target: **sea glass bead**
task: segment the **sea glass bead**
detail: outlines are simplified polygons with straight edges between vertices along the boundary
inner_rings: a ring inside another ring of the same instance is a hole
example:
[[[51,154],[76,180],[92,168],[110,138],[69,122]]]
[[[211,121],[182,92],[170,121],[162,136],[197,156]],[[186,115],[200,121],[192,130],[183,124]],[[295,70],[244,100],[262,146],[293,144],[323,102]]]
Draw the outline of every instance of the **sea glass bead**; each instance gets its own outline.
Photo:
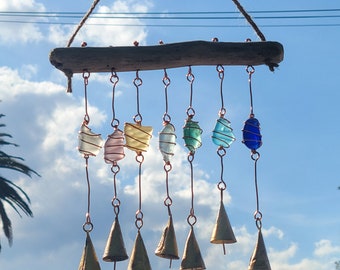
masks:
[[[257,150],[262,144],[262,137],[260,133],[260,125],[259,121],[255,118],[254,117],[250,117],[245,123],[243,130],[243,142],[247,147],[253,151]]]
[[[176,143],[176,139],[175,128],[171,123],[167,123],[159,134],[159,149],[163,156],[163,160],[168,163],[174,154],[174,150]]]
[[[93,133],[90,128],[86,125],[82,123],[78,136],[78,148],[79,152],[85,155],[87,155],[96,156],[99,152],[102,147],[104,142],[100,134]]]
[[[217,122],[213,131],[212,140],[215,145],[220,146],[227,148],[229,148],[231,144],[235,141],[235,137],[233,133],[233,130],[230,125],[230,121],[223,117],[217,118]]]
[[[108,135],[108,137],[104,145],[104,159],[106,163],[110,164],[114,164],[125,157],[124,148],[124,136],[123,132],[119,129],[116,129],[112,134]]]
[[[203,131],[199,126],[198,122],[194,121],[190,118],[189,117],[186,121],[185,125],[183,128],[183,138],[185,142],[185,146],[189,149],[189,151],[193,153],[195,152],[197,148],[201,147],[202,143],[201,139],[201,135]]]
[[[129,123],[125,123],[124,127],[124,131],[126,142],[125,146],[129,149],[134,151],[138,154],[142,152],[146,152],[149,146],[149,142],[152,136],[153,127],[149,126],[143,126],[137,123],[138,124]]]

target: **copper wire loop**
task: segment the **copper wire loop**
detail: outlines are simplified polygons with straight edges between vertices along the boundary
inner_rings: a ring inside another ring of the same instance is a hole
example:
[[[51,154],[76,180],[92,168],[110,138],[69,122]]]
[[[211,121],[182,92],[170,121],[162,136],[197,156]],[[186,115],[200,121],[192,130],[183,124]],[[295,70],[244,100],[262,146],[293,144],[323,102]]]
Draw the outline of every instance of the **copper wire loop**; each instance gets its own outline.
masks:
[[[222,146],[221,146],[217,149],[217,153],[220,157],[224,157],[226,155],[226,151],[224,147]]]
[[[164,199],[164,205],[168,207],[172,205],[172,201],[171,197],[167,196],[169,197],[166,197],[165,201]]]
[[[86,232],[91,232],[93,229],[93,223],[91,222],[85,222],[83,225],[83,230]]]
[[[224,181],[220,181],[217,185],[217,188],[222,191],[224,191],[226,188],[226,183]]]
[[[112,165],[111,170],[111,171],[113,174],[117,174],[120,170],[120,169],[119,165],[116,164]]]
[[[193,214],[191,214],[187,217],[187,221],[190,226],[194,226],[195,225],[197,221],[197,217]]]
[[[164,171],[168,173],[169,172],[172,170],[172,166],[171,163],[167,162],[168,163],[165,163],[164,167]]]
[[[138,153],[140,154],[136,155],[135,159],[139,164],[140,162],[140,164],[144,162],[144,157],[142,153]]]
[[[251,154],[251,159],[255,161],[257,161],[260,157],[260,153],[256,151],[252,151]]]

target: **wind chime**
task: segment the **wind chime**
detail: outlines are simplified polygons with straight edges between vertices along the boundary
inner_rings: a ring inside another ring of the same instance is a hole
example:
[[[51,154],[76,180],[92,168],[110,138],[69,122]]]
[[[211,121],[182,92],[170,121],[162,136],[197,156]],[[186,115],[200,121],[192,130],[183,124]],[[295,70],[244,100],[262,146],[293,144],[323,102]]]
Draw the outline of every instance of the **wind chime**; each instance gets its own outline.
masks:
[[[183,128],[183,137],[185,144],[189,151],[187,158],[190,166],[190,184],[191,202],[191,206],[189,214],[187,218],[187,222],[190,226],[190,230],[185,244],[183,256],[180,269],[186,270],[189,269],[195,269],[197,270],[206,269],[195,235],[194,230],[194,225],[196,224],[197,220],[194,209],[194,176],[193,163],[195,155],[196,150],[202,145],[201,136],[203,131],[200,127],[197,121],[193,121],[193,117],[195,116],[195,111],[192,105],[193,101],[193,85],[195,77],[192,72],[191,66],[189,66],[188,72],[186,76],[187,80],[190,84],[190,99],[189,106],[186,111],[187,117],[185,124]]]
[[[253,106],[252,79],[252,75],[254,74],[255,70],[253,66],[249,65],[246,69],[248,76],[249,87],[250,97],[250,113],[249,117],[245,122],[243,130],[243,142],[251,151],[251,158],[254,162],[254,179],[255,183],[256,203],[256,209],[254,213],[254,217],[258,231],[258,236],[256,245],[253,253],[250,260],[249,269],[250,270],[264,269],[269,270],[271,269],[265,246],[261,230],[262,226],[262,213],[260,212],[259,203],[258,183],[257,174],[257,163],[260,157],[260,153],[256,150],[261,147],[262,143],[262,136],[260,132],[260,123],[255,117]]]
[[[164,258],[170,259],[170,268],[173,259],[179,259],[177,242],[174,228],[171,207],[173,201],[170,195],[169,188],[169,174],[172,169],[171,160],[174,154],[174,149],[176,145],[176,139],[175,128],[171,122],[171,117],[168,112],[168,88],[170,85],[171,81],[167,73],[166,69],[164,69],[164,76],[162,81],[164,85],[165,99],[165,112],[162,119],[163,121],[163,128],[159,134],[159,149],[163,157],[164,165],[166,194],[166,196],[164,200],[164,204],[167,208],[168,212],[168,222],[165,228],[164,228],[162,236],[157,247],[155,251],[155,255]]]
[[[250,114],[244,124],[242,141],[250,151],[251,159],[254,163],[254,173],[256,204],[254,215],[255,223],[258,230],[255,248],[250,260],[248,270],[271,270],[262,234],[262,214],[259,207],[259,199],[257,171],[257,163],[260,157],[258,150],[262,144],[259,121],[255,117],[253,105],[252,78],[256,65],[267,65],[271,71],[283,60],[283,48],[280,43],[267,41],[237,0],[232,0],[260,37],[261,42],[253,42],[249,39],[244,42],[219,42],[216,37],[212,42],[193,41],[153,46],[136,46],[99,48],[83,46],[79,48],[70,47],[71,39],[67,48],[55,48],[50,55],[50,60],[53,65],[64,72],[68,79],[68,92],[72,92],[71,80],[74,73],[82,73],[84,82],[85,114],[79,133],[79,143],[78,148],[85,160],[86,178],[88,191],[86,219],[83,228],[86,234],[85,245],[78,270],[99,270],[100,266],[90,235],[93,225],[90,214],[90,188],[89,157],[97,155],[104,145],[104,161],[111,166],[113,177],[113,197],[111,203],[113,207],[114,218],[102,259],[107,262],[113,262],[116,270],[116,263],[128,259],[122,234],[119,218],[121,201],[118,197],[117,184],[117,176],[120,171],[119,161],[125,157],[124,148],[136,153],[135,159],[138,167],[137,181],[138,187],[138,205],[135,215],[136,236],[128,265],[128,270],[151,270],[151,265],[141,232],[144,222],[144,215],[142,209],[142,166],[144,162],[144,154],[149,148],[153,127],[142,125],[143,116],[140,112],[140,92],[143,82],[139,72],[143,70],[164,70],[163,79],[165,102],[165,112],[162,118],[163,127],[159,134],[159,147],[164,163],[166,197],[163,202],[168,214],[168,220],[154,253],[159,257],[169,259],[172,267],[172,260],[179,260],[177,243],[171,207],[173,203],[170,193],[169,180],[172,169],[172,159],[175,153],[176,139],[175,127],[171,122],[171,117],[169,113],[168,90],[171,82],[167,72],[168,68],[188,67],[186,78],[190,86],[189,100],[183,132],[184,145],[188,150],[187,160],[190,168],[190,209],[186,220],[189,226],[189,231],[186,241],[180,266],[180,270],[202,270],[206,268],[194,231],[198,219],[195,213],[194,186],[194,160],[197,150],[202,144],[202,130],[199,125],[193,105],[194,81],[193,66],[215,66],[220,84],[219,90],[221,106],[218,112],[218,118],[212,133],[212,141],[217,147],[216,151],[220,165],[220,178],[217,186],[219,193],[219,209],[209,242],[222,245],[224,254],[226,254],[225,245],[237,242],[224,205],[224,193],[227,189],[227,184],[224,178],[224,170],[227,150],[235,140],[230,121],[226,117],[227,111],[224,104],[223,88],[225,73],[225,66],[241,65],[246,66],[250,96]],[[89,126],[90,120],[88,110],[87,89],[90,72],[109,72],[112,85],[112,117],[111,126],[114,130],[108,137],[105,144],[100,135],[92,132]],[[136,113],[133,118],[133,123],[125,122],[123,132],[119,127],[120,121],[116,118],[115,103],[115,91],[119,78],[116,72],[135,72],[133,83],[136,90]],[[84,17],[84,22],[91,12]]]
[[[125,157],[124,148],[124,138],[123,131],[119,129],[119,121],[116,117],[115,112],[115,92],[116,86],[119,81],[119,78],[116,72],[112,69],[111,74],[110,81],[112,84],[112,117],[111,126],[113,129],[113,133],[109,135],[105,143],[104,148],[104,158],[105,162],[112,165],[111,170],[113,174],[113,187],[114,195],[111,202],[114,210],[115,218],[111,228],[110,232],[104,252],[103,256],[103,260],[107,262],[114,262],[114,269],[116,269],[116,261],[122,261],[128,259],[118,217],[120,210],[120,206],[121,202],[117,194],[117,181],[116,177],[120,170],[120,167],[117,162]]]
[[[127,148],[136,152],[136,161],[138,164],[138,209],[135,215],[135,225],[137,229],[137,234],[135,242],[130,261],[129,260],[128,270],[151,270],[151,266],[149,260],[142,236],[140,231],[143,226],[142,198],[142,166],[144,159],[143,152],[146,152],[149,146],[149,141],[152,136],[152,132],[153,128],[150,126],[142,126],[142,116],[140,112],[139,101],[139,91],[142,84],[142,80],[139,76],[139,73],[137,69],[136,73],[136,77],[133,82],[136,89],[137,110],[137,114],[133,118],[135,123],[125,123],[124,129],[124,133],[126,138],[126,146]]]
[[[87,186],[87,206],[86,219],[83,225],[83,229],[86,233],[86,240],[79,266],[78,270],[85,270],[87,269],[100,270],[100,266],[97,257],[90,235],[90,233],[93,229],[93,224],[91,220],[90,212],[91,194],[90,184],[89,169],[89,156],[96,156],[99,152],[103,144],[103,140],[100,135],[92,132],[88,126],[90,122],[90,117],[88,113],[88,107],[87,90],[88,80],[91,74],[87,71],[83,71],[84,86],[85,108],[85,113],[82,125],[81,126],[78,137],[78,150],[83,156],[85,160],[85,167]]]
[[[219,111],[219,117],[213,131],[212,140],[214,144],[218,146],[217,153],[220,159],[220,168],[221,166],[220,180],[217,185],[217,187],[220,192],[220,205],[218,214],[211,238],[210,242],[216,244],[222,244],[224,254],[226,254],[225,245],[226,244],[236,243],[236,239],[234,234],[226,211],[224,206],[223,199],[223,194],[227,186],[224,180],[224,164],[223,160],[226,155],[226,148],[229,148],[231,144],[235,141],[235,137],[233,133],[233,129],[231,128],[229,120],[225,118],[226,110],[224,106],[223,90],[224,72],[224,67],[221,65],[217,65],[216,68],[217,73],[220,80],[220,89],[221,107]]]

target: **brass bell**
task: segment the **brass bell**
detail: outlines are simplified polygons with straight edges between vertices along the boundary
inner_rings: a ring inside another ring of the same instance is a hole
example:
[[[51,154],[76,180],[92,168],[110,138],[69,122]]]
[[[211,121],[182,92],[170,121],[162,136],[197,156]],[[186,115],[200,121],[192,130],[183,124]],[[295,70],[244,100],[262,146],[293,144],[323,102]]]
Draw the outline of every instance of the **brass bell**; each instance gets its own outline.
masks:
[[[206,269],[196,238],[194,232],[193,227],[191,227],[185,246],[182,260],[180,269],[183,270],[201,270]]]
[[[102,259],[107,262],[111,262],[122,261],[128,259],[128,257],[124,243],[120,226],[118,218],[116,217],[114,222],[113,222],[109,236],[106,245]]]
[[[220,208],[219,211],[213,231],[211,237],[210,242],[214,244],[223,244],[224,255],[225,251],[224,244],[229,244],[237,242],[230,223],[223,203],[221,200],[220,204]]]
[[[167,224],[163,231],[163,233],[159,243],[156,250],[155,251],[155,255],[159,256],[160,257],[170,259],[170,260],[175,259],[179,259],[178,252],[178,248],[173,223],[172,216],[169,216],[169,219]]]
[[[267,254],[262,234],[261,230],[259,228],[257,242],[253,253],[251,257],[249,265],[248,270],[271,270],[271,268]]]
[[[86,240],[82,255],[78,269],[79,270],[99,270],[101,269],[99,264],[97,256],[92,242],[90,236],[88,232],[87,233]]]
[[[134,245],[131,256],[128,266],[127,270],[151,270],[151,267],[145,246],[141,235],[139,229],[136,237]]]

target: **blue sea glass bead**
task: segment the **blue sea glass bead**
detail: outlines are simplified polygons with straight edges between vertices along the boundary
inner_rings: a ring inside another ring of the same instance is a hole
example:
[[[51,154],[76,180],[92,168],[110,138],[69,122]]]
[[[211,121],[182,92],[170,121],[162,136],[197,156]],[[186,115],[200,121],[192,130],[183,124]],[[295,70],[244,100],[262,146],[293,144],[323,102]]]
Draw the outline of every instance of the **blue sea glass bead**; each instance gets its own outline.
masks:
[[[250,117],[245,123],[243,131],[243,142],[247,147],[253,151],[257,150],[262,144],[262,137],[260,133],[260,125],[259,121],[255,118],[254,117]]]
[[[229,148],[235,139],[235,137],[233,133],[233,130],[230,125],[230,121],[223,117],[220,117],[217,121],[217,122],[213,131],[212,140],[215,145],[220,146],[227,148]]]
[[[201,139],[202,129],[199,127],[198,122],[194,121],[190,118],[189,117],[186,121],[185,125],[183,128],[183,138],[185,142],[185,146],[189,149],[190,152],[194,153],[197,148],[201,147],[202,143]]]

